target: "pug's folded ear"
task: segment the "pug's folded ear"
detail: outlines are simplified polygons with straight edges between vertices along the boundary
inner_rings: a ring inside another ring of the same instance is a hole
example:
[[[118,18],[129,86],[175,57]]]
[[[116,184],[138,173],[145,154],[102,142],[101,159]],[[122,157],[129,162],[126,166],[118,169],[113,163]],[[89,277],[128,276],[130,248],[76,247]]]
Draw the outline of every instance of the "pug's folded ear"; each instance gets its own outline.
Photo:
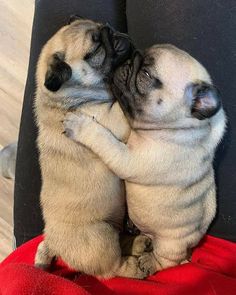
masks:
[[[72,75],[72,70],[70,66],[64,61],[64,57],[63,53],[56,53],[54,54],[53,54],[49,62],[47,72],[46,71],[44,86],[49,90],[53,92],[55,92],[59,90],[63,83],[64,83],[70,79]]]
[[[221,107],[221,99],[219,90],[214,86],[205,82],[201,81],[202,82],[193,83],[187,86],[186,92],[188,101],[190,102],[191,108],[191,113],[193,117],[199,119],[199,120],[203,120],[211,117],[217,113]]]

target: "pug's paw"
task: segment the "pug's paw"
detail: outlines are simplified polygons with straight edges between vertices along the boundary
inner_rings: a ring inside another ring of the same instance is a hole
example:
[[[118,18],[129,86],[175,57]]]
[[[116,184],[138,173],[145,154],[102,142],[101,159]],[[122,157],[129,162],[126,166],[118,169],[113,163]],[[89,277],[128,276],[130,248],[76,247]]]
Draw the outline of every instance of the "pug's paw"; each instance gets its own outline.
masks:
[[[155,273],[155,272],[159,270],[157,267],[155,259],[153,256],[153,253],[145,253],[138,258],[139,263],[139,267],[141,270],[143,272],[149,275],[151,275]]]
[[[123,257],[122,260],[123,260],[121,266],[118,270],[116,274],[118,276],[132,278],[138,279],[142,279],[146,278],[148,274],[143,271],[139,268],[139,265],[138,258],[134,256],[126,256],[128,257]]]
[[[63,132],[66,136],[72,140],[77,141],[81,141],[82,137],[82,133],[86,133],[86,129],[94,120],[93,118],[81,112],[82,113],[77,114],[71,113],[67,113],[63,122],[64,130],[64,132]]]
[[[146,252],[151,252],[153,249],[152,240],[148,237],[144,235],[141,234],[141,235],[136,236],[133,242],[132,249],[132,255],[139,256],[143,255]]]

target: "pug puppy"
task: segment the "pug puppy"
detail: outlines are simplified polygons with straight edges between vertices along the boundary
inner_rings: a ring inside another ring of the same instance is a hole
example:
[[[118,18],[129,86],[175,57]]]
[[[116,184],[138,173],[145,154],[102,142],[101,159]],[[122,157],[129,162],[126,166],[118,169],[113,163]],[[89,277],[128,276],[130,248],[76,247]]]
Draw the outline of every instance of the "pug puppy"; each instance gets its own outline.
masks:
[[[91,115],[105,127],[111,129],[113,134],[122,141],[126,141],[130,132],[129,125],[118,104],[112,102],[112,97],[108,87],[109,75],[114,67],[128,57],[132,49],[132,44],[126,35],[112,31],[110,27],[88,20],[76,20],[59,30],[47,43],[42,50],[37,67],[37,89],[35,103],[35,109],[37,124],[39,129],[38,140],[42,178],[41,203],[45,224],[44,235],[44,241],[39,244],[35,259],[35,265],[44,268],[49,266],[54,256],[60,257],[71,267],[84,273],[101,277],[123,276],[142,279],[147,274],[139,269],[137,256],[122,257],[119,236],[125,211],[125,199],[124,184],[100,159],[84,146],[73,142],[64,136],[62,122],[68,110],[72,110],[76,113],[78,108]],[[140,236],[134,242],[133,255],[146,247],[147,238]]]
[[[113,134],[87,115],[80,115],[68,114],[64,123],[67,136],[72,139],[85,145],[98,155],[109,168],[122,179],[126,179],[126,191],[129,216],[136,226],[145,234],[152,238],[153,245],[153,252],[143,254],[139,259],[139,265],[142,270],[151,274],[155,272],[181,263],[188,259],[189,251],[196,246],[207,230],[215,215],[216,209],[216,197],[214,175],[212,164],[215,150],[224,133],[225,125],[225,116],[223,111],[219,92],[212,83],[211,79],[205,68],[187,53],[170,45],[155,45],[149,49],[142,55],[137,51],[133,58],[117,69],[114,78],[114,92],[132,129],[127,143],[120,141]]]

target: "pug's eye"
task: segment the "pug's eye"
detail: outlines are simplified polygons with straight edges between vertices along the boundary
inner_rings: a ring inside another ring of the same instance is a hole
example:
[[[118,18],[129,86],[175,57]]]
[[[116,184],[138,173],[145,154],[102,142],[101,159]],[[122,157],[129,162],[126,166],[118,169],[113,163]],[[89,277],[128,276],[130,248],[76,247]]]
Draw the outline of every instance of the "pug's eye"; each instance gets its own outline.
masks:
[[[98,43],[91,52],[87,53],[84,58],[84,60],[88,60],[94,56],[95,54],[96,56],[96,54],[99,50],[101,46],[101,45],[102,44]]]
[[[151,77],[150,73],[146,70],[144,69],[143,71],[146,76],[150,78],[151,78]]]

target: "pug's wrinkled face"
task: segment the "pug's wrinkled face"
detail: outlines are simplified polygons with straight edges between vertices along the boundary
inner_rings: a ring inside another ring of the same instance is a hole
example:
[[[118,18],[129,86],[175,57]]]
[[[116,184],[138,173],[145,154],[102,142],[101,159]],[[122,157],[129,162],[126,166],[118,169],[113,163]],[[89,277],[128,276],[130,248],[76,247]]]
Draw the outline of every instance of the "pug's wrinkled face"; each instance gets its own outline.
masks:
[[[41,54],[38,65],[37,80],[39,86],[43,86],[48,90],[52,92],[56,92],[65,87],[70,87],[74,85],[78,85],[87,86],[96,85],[108,78],[113,68],[124,61],[130,54],[132,47],[131,42],[127,35],[115,31],[108,26],[97,23],[87,20],[76,19],[71,23],[60,30],[47,42]]]
[[[162,128],[186,128],[206,123],[207,119],[215,115],[220,108],[221,104],[218,90],[211,84],[211,80],[205,68],[187,53],[171,45],[156,45],[148,49],[142,54],[136,50],[132,58],[116,70],[113,80],[113,91],[129,121],[133,128],[149,129]]]

